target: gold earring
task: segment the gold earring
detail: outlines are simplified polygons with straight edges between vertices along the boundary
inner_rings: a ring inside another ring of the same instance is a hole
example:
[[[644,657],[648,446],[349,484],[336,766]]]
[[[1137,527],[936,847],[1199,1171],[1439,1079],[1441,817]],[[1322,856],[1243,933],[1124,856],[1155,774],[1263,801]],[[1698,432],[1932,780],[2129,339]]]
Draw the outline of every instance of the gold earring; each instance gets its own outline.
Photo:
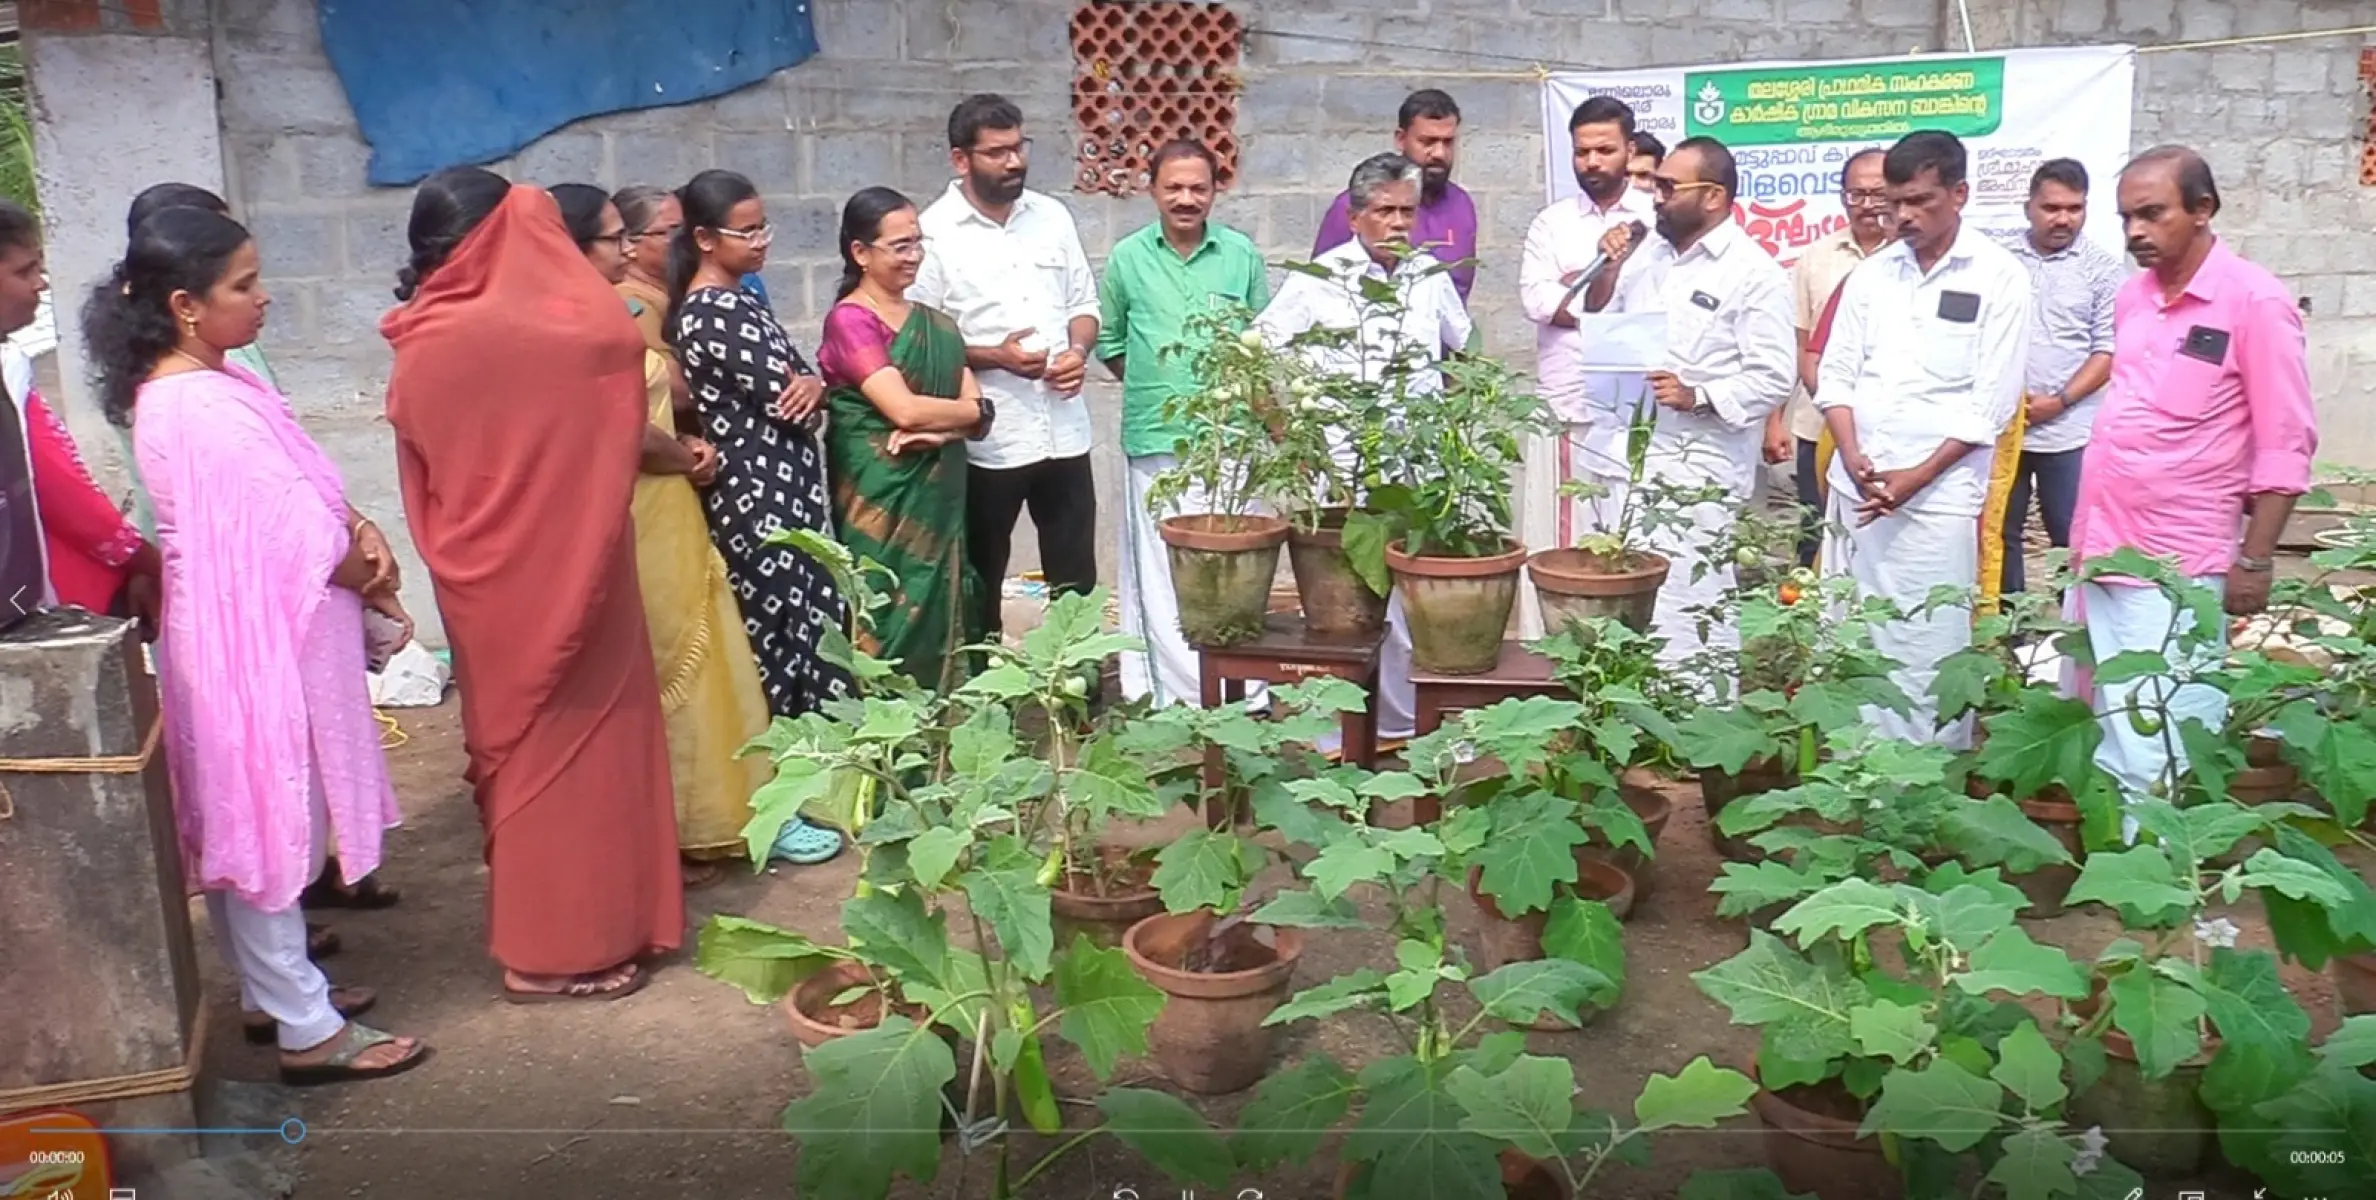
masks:
[[[197,322],[194,317],[184,316],[183,323],[188,336],[195,337],[197,334]]]

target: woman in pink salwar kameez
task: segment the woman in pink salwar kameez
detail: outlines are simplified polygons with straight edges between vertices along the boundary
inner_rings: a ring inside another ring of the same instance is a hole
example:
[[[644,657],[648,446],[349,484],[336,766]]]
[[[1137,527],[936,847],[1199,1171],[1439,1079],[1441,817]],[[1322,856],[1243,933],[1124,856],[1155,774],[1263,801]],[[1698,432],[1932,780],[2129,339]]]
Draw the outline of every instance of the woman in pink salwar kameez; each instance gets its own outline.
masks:
[[[159,684],[183,850],[193,882],[207,894],[215,934],[239,970],[245,1001],[277,1022],[283,1080],[303,1084],[385,1076],[419,1065],[429,1047],[351,1021],[372,999],[360,989],[333,989],[310,960],[298,898],[332,847],[349,883],[379,865],[382,832],[398,820],[366,685],[365,605],[406,622],[387,575],[366,551],[337,471],[267,383],[224,358],[225,349],[253,342],[267,306],[253,240],[230,217],[179,207],[144,220],[113,278],[98,285],[84,312],[85,331],[108,418],[127,425],[136,406],[135,458],[152,499],[163,562],[163,615],[158,646]]]

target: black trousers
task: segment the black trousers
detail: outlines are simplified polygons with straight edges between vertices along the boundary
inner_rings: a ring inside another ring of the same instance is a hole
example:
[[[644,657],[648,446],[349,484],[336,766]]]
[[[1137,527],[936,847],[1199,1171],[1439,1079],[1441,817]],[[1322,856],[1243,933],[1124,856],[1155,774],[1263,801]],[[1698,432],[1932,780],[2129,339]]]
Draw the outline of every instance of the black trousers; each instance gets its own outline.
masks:
[[[1096,493],[1088,454],[1071,458],[1047,460],[1021,467],[998,469],[970,465],[968,479],[968,557],[981,579],[988,608],[986,630],[993,635],[1001,630],[1002,589],[1007,575],[1016,521],[1027,507],[1038,534],[1042,569],[1052,596],[1066,592],[1089,593],[1097,586],[1096,537]]]
[[[1811,567],[1814,563],[1820,546],[1824,517],[1817,460],[1818,442],[1805,439],[1794,439],[1796,452],[1794,478],[1796,494],[1801,508],[1801,531],[1797,546],[1798,564],[1803,567]]]
[[[2018,592],[2026,588],[2023,536],[2033,492],[2052,547],[2068,548],[2084,451],[2083,447],[2064,452],[2021,452],[2002,532],[2005,549],[2000,587],[2006,592]]]

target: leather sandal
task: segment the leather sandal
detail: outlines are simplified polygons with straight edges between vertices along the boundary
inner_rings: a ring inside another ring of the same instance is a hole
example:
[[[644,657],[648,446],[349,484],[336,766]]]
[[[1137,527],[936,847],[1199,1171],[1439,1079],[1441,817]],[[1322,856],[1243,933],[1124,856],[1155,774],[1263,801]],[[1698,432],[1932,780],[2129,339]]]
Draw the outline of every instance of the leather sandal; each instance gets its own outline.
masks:
[[[305,908],[338,908],[373,910],[389,908],[401,901],[399,889],[379,883],[375,872],[362,878],[351,888],[342,886],[333,874],[326,872],[301,894],[300,903]]]
[[[372,1048],[401,1040],[393,1035],[350,1020],[332,1040],[337,1044],[328,1059],[317,1063],[291,1064],[284,1061],[280,1068],[280,1079],[286,1086],[301,1087],[391,1077],[413,1069],[429,1059],[434,1051],[425,1043],[417,1043],[413,1053],[390,1065],[379,1067],[359,1067],[356,1062]]]
[[[572,978],[566,985],[556,991],[529,991],[504,986],[504,999],[515,1004],[533,1004],[583,1000],[598,1002],[616,1001],[637,993],[649,983],[650,973],[637,964],[629,963],[627,977],[616,983],[610,983],[617,969],[589,973]]]
[[[369,1011],[376,1005],[377,995],[371,988],[333,986],[330,990],[330,998],[333,1009],[342,1017],[352,1019]],[[243,1012],[243,1033],[246,1041],[252,1044],[269,1045],[277,1039],[278,1024],[269,1015],[257,1012]]]
[[[307,948],[309,958],[318,961],[336,955],[341,949],[343,944],[340,935],[327,925],[307,922],[308,941]]]

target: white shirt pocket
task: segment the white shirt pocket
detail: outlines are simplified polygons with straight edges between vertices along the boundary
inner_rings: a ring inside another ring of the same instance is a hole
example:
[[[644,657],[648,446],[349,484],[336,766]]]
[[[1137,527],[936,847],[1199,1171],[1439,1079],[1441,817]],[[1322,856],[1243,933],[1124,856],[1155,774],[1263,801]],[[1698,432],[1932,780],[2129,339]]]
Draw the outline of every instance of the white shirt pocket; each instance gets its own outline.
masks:
[[[1921,324],[1918,339],[1920,366],[1932,377],[1946,384],[1966,384],[1974,377],[1977,346],[1977,323],[1957,323],[1934,318]]]

